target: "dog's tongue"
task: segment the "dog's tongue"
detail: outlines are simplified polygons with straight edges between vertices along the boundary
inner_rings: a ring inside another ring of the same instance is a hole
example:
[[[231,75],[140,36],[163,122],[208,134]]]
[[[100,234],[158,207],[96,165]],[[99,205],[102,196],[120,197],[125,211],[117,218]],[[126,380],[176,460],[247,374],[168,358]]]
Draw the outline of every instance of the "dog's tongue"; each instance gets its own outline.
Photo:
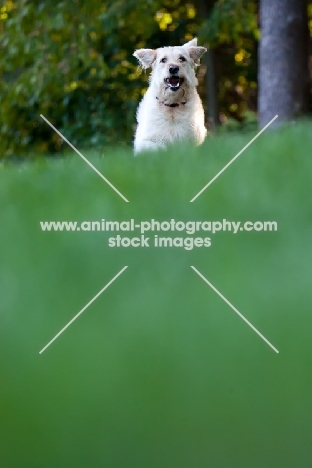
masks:
[[[179,77],[170,77],[169,80],[170,85],[175,86],[177,86],[179,83]]]

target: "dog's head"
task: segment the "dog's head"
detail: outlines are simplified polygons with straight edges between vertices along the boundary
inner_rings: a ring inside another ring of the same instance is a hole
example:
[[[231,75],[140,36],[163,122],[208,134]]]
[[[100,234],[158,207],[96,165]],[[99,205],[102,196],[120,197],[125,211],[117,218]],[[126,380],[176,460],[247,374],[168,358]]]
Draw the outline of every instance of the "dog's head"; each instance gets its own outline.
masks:
[[[174,102],[187,94],[189,90],[193,89],[197,85],[197,81],[194,70],[195,66],[199,65],[199,59],[207,49],[203,47],[197,46],[197,39],[193,39],[182,46],[158,48],[159,49],[140,49],[135,51],[133,55],[139,60],[140,64],[144,69],[152,67],[152,72],[150,80],[151,86],[153,86],[159,98],[165,99],[170,102]]]

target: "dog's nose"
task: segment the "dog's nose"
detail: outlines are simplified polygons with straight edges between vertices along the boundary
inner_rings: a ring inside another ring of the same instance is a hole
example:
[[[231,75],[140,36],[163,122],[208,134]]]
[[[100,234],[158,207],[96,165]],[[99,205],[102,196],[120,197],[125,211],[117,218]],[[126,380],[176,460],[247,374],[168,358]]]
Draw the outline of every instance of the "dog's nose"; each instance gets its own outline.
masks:
[[[179,69],[179,66],[174,65],[170,65],[169,68],[169,73],[173,75],[177,73],[178,73]]]

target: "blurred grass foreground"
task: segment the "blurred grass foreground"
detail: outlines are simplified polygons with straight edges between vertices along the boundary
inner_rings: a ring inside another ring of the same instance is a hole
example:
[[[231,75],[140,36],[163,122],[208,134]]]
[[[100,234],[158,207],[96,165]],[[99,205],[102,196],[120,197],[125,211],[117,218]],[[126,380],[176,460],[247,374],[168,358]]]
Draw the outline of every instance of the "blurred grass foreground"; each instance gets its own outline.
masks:
[[[133,158],[130,151],[115,149],[103,156],[93,152],[83,153],[131,202],[126,203],[73,152],[66,158],[36,160],[32,163],[2,165],[0,169],[0,248],[1,252],[0,275],[1,313],[0,317],[1,433],[0,465],[4,468],[108,467],[117,468],[203,467],[222,468],[307,468],[311,466],[311,300],[311,208],[312,134],[308,124],[302,123],[264,133],[193,203],[188,202],[251,138],[254,134],[236,134],[209,138],[201,148],[195,150],[184,146],[174,151]],[[178,249],[114,249],[107,246],[108,232],[41,232],[39,221],[60,220],[131,220],[186,220],[278,221],[278,232],[215,233],[210,248]],[[190,269],[192,264],[276,346],[280,353],[275,353]],[[125,265],[129,267],[41,356],[38,352]]]

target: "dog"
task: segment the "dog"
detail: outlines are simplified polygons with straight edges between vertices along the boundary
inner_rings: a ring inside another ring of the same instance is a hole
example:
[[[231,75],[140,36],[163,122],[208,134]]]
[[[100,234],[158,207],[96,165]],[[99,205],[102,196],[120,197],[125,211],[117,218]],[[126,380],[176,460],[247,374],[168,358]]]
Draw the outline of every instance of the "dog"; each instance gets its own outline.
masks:
[[[152,71],[149,81],[149,87],[140,103],[136,113],[138,123],[134,140],[134,154],[147,150],[165,149],[176,141],[187,140],[193,141],[196,145],[200,145],[205,139],[207,132],[204,122],[204,112],[202,103],[196,89],[198,82],[195,73],[195,67],[199,65],[200,58],[208,49],[197,45],[197,39],[195,38],[181,46],[159,48],[155,50],[151,49],[137,49],[133,55],[138,59],[140,66],[144,69],[152,67]]]

